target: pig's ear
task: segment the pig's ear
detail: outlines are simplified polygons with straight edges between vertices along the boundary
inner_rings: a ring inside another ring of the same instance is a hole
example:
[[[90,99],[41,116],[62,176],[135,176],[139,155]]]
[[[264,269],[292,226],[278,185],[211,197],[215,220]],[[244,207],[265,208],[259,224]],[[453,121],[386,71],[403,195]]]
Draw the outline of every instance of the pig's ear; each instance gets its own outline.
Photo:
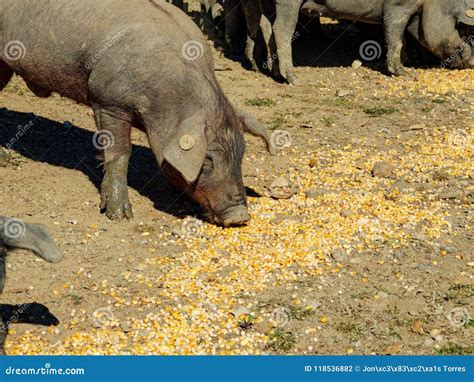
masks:
[[[459,22],[469,26],[474,26],[474,0],[470,0],[466,1],[466,7],[463,7],[460,12],[460,16],[459,14],[458,19]]]
[[[276,155],[276,149],[266,128],[251,115],[241,110],[237,110],[238,115],[242,122],[245,133],[246,132],[257,137],[261,137],[265,141],[267,148],[268,152],[272,155]]]
[[[205,121],[200,116],[195,115],[183,121],[180,126],[177,133],[168,144],[165,148],[163,154],[165,160],[174,168],[181,173],[185,180],[189,183],[193,183],[198,177],[201,171],[207,150],[207,143],[205,131]]]
[[[4,217],[0,216],[0,247],[2,243],[8,247],[26,249],[34,251],[34,252],[46,261],[54,263],[61,261],[62,257],[62,254],[52,238],[49,234],[45,226],[38,224],[31,224],[23,222],[22,220]]]

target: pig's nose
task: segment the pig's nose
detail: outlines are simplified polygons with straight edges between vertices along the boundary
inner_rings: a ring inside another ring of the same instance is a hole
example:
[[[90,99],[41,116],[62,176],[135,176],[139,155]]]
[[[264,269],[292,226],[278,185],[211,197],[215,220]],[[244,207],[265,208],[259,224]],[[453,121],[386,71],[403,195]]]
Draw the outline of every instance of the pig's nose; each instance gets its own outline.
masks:
[[[235,209],[225,215],[222,224],[226,227],[239,226],[243,225],[250,220],[250,216],[248,213],[247,209],[244,207],[240,207]]]

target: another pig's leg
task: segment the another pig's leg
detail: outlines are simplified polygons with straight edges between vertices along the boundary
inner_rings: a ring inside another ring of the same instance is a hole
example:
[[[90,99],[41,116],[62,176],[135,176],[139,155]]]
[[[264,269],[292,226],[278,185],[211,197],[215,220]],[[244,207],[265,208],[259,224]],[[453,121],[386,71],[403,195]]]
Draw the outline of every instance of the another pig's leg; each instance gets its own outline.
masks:
[[[116,114],[100,107],[94,107],[94,111],[96,122],[98,129],[95,142],[104,152],[104,162],[105,174],[101,186],[101,209],[105,209],[107,217],[113,220],[119,220],[125,218],[129,219],[133,217],[132,210],[128,195],[127,178],[129,159],[131,155],[131,142],[130,138],[131,128],[131,122],[122,119]]]
[[[258,66],[255,59],[255,48],[259,33],[260,19],[261,15],[259,11],[260,7],[258,3],[251,4],[249,0],[242,0],[241,2],[243,10],[245,15],[247,30],[247,39],[246,43],[245,54],[247,59],[250,63],[253,71],[258,71]]]
[[[2,61],[0,61],[0,90],[3,90],[13,76],[13,71]]]
[[[276,74],[286,79],[289,84],[296,84],[297,78],[293,71],[292,43],[294,34],[298,20],[299,11],[301,6],[302,0],[296,0],[292,1],[284,0],[278,0],[276,3],[276,18],[273,27],[274,36],[276,44],[278,59],[278,64],[274,67],[279,69]]]
[[[274,60],[272,56],[271,42],[272,36],[272,26],[270,21],[267,17],[262,15],[260,22],[260,27],[262,34],[264,42],[266,52],[267,56],[267,62],[263,65],[265,70],[266,69],[271,72],[273,68],[273,62]]]
[[[385,35],[388,49],[387,64],[389,72],[396,75],[406,75],[406,70],[402,64],[401,57],[404,34],[411,17],[414,15],[419,7],[419,0],[411,0],[413,1],[408,1],[401,6],[396,2],[393,6],[394,1],[388,1],[384,9],[384,19]]]

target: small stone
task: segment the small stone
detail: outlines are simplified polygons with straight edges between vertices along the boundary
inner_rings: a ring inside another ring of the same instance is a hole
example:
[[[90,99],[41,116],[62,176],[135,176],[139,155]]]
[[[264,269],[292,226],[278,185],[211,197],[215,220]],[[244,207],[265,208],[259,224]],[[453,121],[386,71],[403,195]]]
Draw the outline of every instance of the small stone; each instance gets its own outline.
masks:
[[[414,320],[411,324],[410,328],[413,333],[420,334],[420,335],[424,334],[423,326],[421,321],[419,320]]]
[[[439,193],[439,198],[442,199],[446,200],[453,199],[458,199],[460,198],[460,194],[459,192],[447,190],[448,191],[443,191]]]
[[[352,63],[351,67],[356,70],[360,68],[362,66],[362,62],[360,60],[356,60]]]
[[[379,291],[377,295],[382,299],[384,299],[388,297],[389,295],[389,294],[383,291]]]
[[[77,225],[78,223],[76,219],[71,219],[73,220],[68,220],[69,225],[70,224]]]
[[[442,245],[444,246],[441,246],[441,250],[444,250],[445,252],[450,254],[458,252],[458,249],[456,247],[447,245],[446,246]]]
[[[395,173],[394,175],[395,166],[392,164],[384,161],[380,161],[375,163],[371,173],[373,174],[371,175],[375,177],[388,178],[395,178]]]
[[[343,89],[341,89],[336,92],[336,96],[340,98],[343,98],[351,94],[352,92],[349,90]]]
[[[281,177],[277,179],[270,185],[271,197],[277,199],[288,199],[292,197],[295,193],[295,191],[293,185],[286,178],[282,177]]]
[[[10,161],[11,159],[11,155],[5,150],[1,147],[0,148],[0,167],[6,167]]]
[[[432,329],[429,334],[430,334],[430,335],[433,339],[437,339],[435,338],[440,335],[441,331],[438,329]]]
[[[132,327],[130,323],[128,322],[121,322],[120,324],[120,328],[121,328],[123,332],[127,333],[131,331],[132,329]]]
[[[348,255],[347,254],[343,249],[336,249],[331,252],[331,256],[335,261],[340,263],[345,261]]]
[[[340,211],[340,215],[343,217],[348,217],[354,215],[354,212],[352,210],[348,209],[343,209]]]
[[[291,187],[290,186],[289,180],[284,177],[280,177],[271,183],[270,188]]]
[[[327,189],[321,188],[312,188],[314,189],[307,190],[305,193],[306,197],[312,199],[313,199],[320,196],[331,193],[332,191]]]

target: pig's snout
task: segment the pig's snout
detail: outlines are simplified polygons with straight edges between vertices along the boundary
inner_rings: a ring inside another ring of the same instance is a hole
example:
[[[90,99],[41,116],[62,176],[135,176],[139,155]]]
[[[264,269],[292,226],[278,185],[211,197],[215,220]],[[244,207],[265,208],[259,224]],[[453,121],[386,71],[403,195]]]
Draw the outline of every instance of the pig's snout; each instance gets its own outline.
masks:
[[[221,223],[224,227],[228,227],[239,226],[243,225],[250,220],[250,216],[245,206],[239,206],[231,209],[224,214],[221,219]]]

